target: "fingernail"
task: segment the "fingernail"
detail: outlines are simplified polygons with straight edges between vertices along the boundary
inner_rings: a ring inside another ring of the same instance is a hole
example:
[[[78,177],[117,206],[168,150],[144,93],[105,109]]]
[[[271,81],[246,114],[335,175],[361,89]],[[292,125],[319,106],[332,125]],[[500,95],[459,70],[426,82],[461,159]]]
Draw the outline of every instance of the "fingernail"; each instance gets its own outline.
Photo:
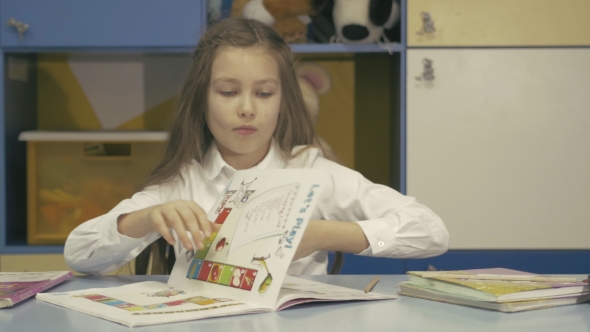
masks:
[[[211,232],[208,230],[204,230],[204,232],[203,232],[205,236],[205,237],[209,237],[211,236]]]

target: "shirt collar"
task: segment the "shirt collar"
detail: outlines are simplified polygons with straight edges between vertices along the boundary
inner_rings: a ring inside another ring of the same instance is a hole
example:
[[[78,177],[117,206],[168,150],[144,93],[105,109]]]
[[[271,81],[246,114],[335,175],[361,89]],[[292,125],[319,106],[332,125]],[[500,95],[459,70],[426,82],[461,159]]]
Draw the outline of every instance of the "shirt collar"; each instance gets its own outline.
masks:
[[[232,166],[228,165],[221,155],[215,142],[213,140],[203,159],[202,167],[204,175],[208,180],[213,180],[225,169],[229,170],[231,175],[236,171]],[[273,138],[268,152],[261,162],[251,168],[258,169],[281,168],[279,164],[282,159],[280,155],[279,149],[275,144],[274,140]]]

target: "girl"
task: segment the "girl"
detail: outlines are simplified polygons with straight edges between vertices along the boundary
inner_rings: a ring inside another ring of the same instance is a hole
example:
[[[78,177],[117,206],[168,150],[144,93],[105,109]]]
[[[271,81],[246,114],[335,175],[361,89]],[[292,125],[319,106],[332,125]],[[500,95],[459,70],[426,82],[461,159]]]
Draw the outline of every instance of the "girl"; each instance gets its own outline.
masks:
[[[81,224],[69,235],[65,247],[65,258],[71,269],[84,273],[104,273],[115,270],[136,257],[149,245],[160,238],[152,254],[152,274],[170,273],[175,257],[185,250],[204,247],[202,233],[208,237],[217,227],[205,216],[236,170],[252,168],[266,169],[309,168],[326,170],[332,177],[325,187],[288,272],[292,274],[325,274],[328,262],[326,250],[349,252],[363,255],[400,258],[434,256],[447,251],[448,233],[441,219],[428,208],[388,187],[371,183],[360,174],[324,158],[317,143],[310,116],[306,109],[294,71],[293,55],[288,45],[270,28],[257,20],[227,19],[209,28],[196,47],[190,72],[182,90],[164,158],[148,180],[148,187],[122,202],[106,214]],[[145,273],[150,251],[145,251],[136,261],[136,273]],[[175,250],[167,250],[167,244]]]

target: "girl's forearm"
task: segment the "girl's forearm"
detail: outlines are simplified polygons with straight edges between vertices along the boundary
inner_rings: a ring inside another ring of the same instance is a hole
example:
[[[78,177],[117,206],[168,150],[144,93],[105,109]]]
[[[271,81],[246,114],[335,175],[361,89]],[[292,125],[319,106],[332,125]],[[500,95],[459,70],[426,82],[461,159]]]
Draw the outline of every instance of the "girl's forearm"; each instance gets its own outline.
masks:
[[[348,222],[325,220],[311,220],[308,226],[308,229],[313,240],[319,247],[317,250],[337,251],[353,253],[357,254],[367,249],[370,245],[361,227],[356,222]]]
[[[139,210],[131,213],[122,215],[118,217],[117,228],[120,234],[134,238],[141,238],[153,231],[150,224],[147,221],[147,214],[150,208]]]

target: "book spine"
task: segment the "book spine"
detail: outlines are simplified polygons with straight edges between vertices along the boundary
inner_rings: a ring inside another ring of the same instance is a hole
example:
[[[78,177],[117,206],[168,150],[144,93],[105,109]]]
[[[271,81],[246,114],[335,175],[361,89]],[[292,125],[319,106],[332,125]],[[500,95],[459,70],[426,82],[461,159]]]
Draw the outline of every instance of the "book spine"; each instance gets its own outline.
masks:
[[[68,272],[53,279],[46,280],[45,282],[41,283],[30,288],[25,289],[22,293],[17,293],[13,296],[9,296],[7,299],[11,300],[13,302],[9,305],[11,306],[20,302],[40,292],[56,285],[72,277],[72,272]]]

